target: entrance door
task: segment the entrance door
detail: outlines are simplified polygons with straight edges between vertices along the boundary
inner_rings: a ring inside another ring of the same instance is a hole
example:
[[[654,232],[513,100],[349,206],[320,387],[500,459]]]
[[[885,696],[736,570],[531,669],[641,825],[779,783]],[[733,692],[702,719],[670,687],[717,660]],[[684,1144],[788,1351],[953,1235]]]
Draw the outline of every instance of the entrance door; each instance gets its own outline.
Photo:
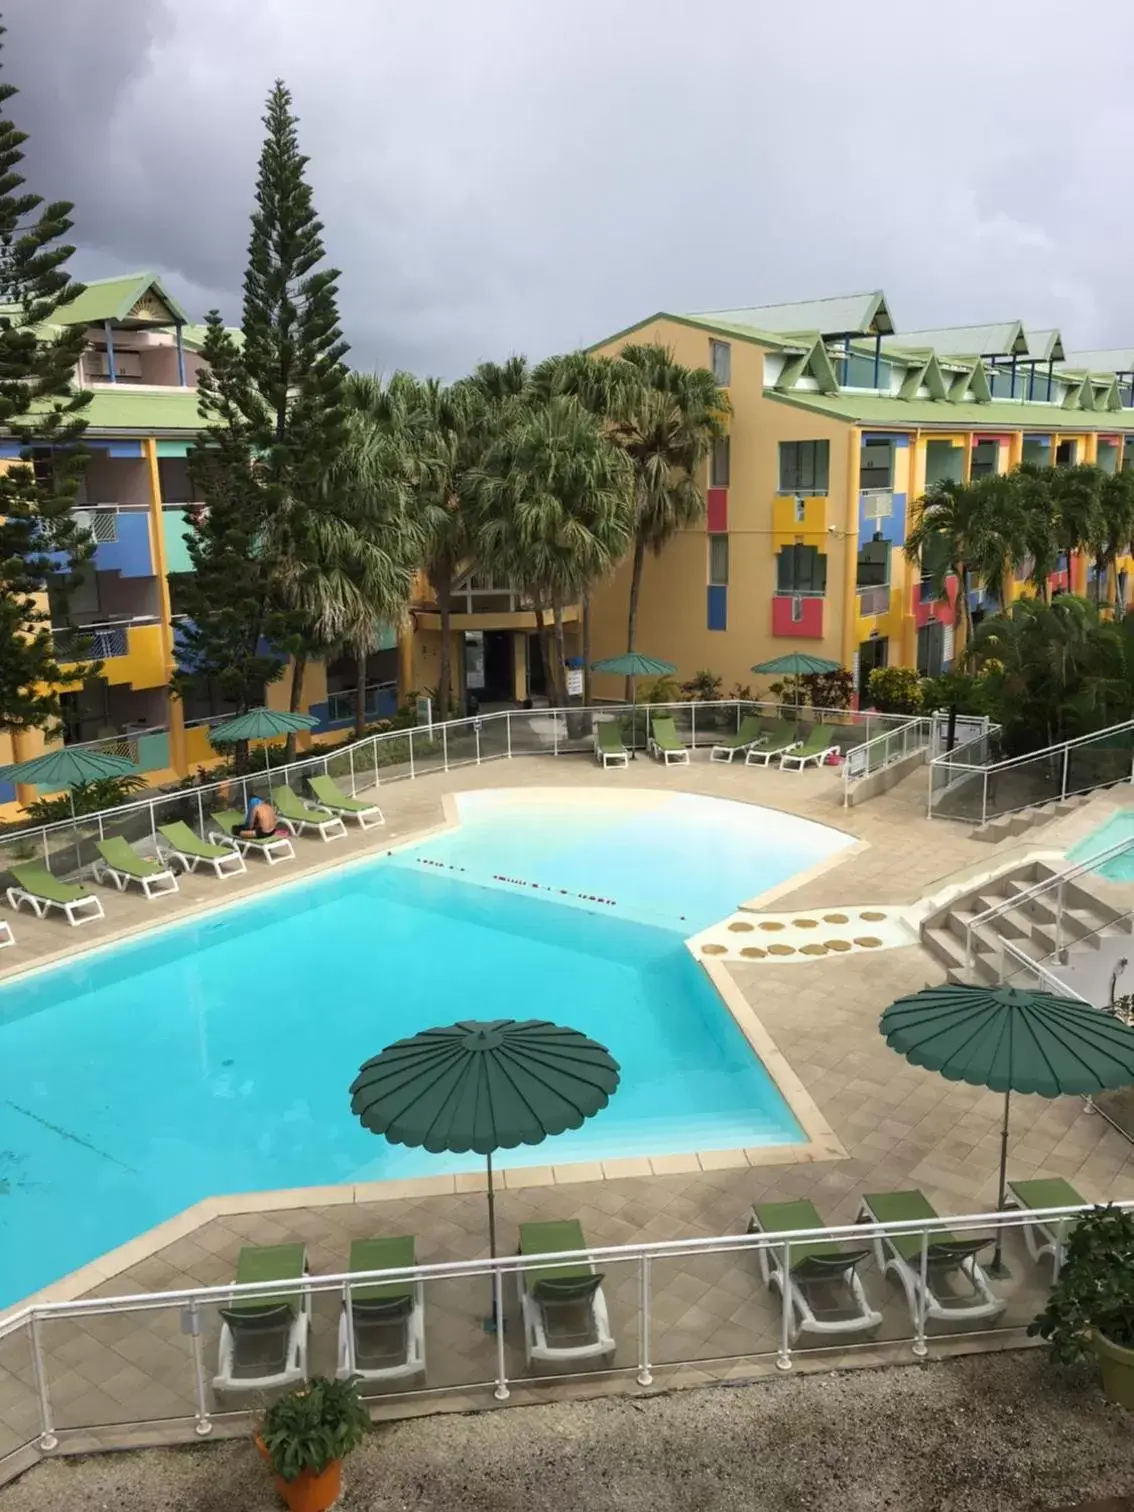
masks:
[[[538,634],[532,632],[528,637],[528,697],[547,697],[547,678],[541,646]]]
[[[860,699],[866,699],[868,695],[868,685],[870,673],[875,667],[885,667],[888,663],[888,637],[878,637],[859,643],[859,691]]]
[[[484,691],[482,697],[482,703],[513,702],[514,695],[513,632],[504,630],[491,630],[484,633]]]
[[[942,674],[944,665],[944,625],[939,621],[933,620],[919,628],[917,642],[917,669],[920,676],[937,677]]]

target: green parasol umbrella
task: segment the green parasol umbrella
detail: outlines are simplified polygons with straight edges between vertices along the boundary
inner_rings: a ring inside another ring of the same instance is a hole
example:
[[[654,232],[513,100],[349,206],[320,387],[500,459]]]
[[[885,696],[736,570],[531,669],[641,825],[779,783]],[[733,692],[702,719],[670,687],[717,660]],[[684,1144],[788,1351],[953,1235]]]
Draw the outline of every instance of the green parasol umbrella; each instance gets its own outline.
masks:
[[[841,663],[836,661],[803,653],[789,653],[751,667],[750,671],[755,674],[773,676],[794,676],[796,680],[796,707],[799,708],[799,677],[811,675],[818,675],[841,670]]]
[[[351,1107],[367,1129],[395,1143],[437,1152],[475,1152],[486,1155],[490,1251],[497,1255],[491,1157],[496,1150],[543,1142],[546,1137],[576,1128],[604,1107],[619,1083],[619,1065],[603,1046],[574,1030],[543,1020],[464,1021],[427,1031],[392,1044],[362,1066],[350,1089]]]
[[[320,721],[314,716],[258,707],[210,730],[209,739],[213,745],[258,740],[269,741],[273,739],[313,728]],[[267,767],[270,768],[270,755],[266,747],[265,754]]]
[[[83,747],[66,747],[0,769],[0,782],[34,785],[51,790],[67,789],[70,801],[72,822],[76,819],[73,794],[74,787],[97,780],[138,774],[139,768],[126,757]],[[76,827],[75,836],[76,861],[81,865],[78,832]]]
[[[676,670],[675,665],[663,660],[650,658],[636,652],[628,652],[611,658],[602,659],[591,664],[592,671],[626,677],[630,681],[630,703],[636,703],[636,682],[638,676],[660,677],[672,675]]]
[[[893,1003],[882,1015],[880,1028],[889,1046],[917,1065],[940,1072],[944,1077],[1004,1093],[997,1209],[1005,1206],[1010,1097],[1013,1091],[1051,1097],[1070,1094],[1085,1095],[1134,1084],[1134,1031],[1083,1001],[1002,986],[993,988],[953,985],[925,989]],[[1000,1266],[1000,1243],[998,1238],[995,1265]]]

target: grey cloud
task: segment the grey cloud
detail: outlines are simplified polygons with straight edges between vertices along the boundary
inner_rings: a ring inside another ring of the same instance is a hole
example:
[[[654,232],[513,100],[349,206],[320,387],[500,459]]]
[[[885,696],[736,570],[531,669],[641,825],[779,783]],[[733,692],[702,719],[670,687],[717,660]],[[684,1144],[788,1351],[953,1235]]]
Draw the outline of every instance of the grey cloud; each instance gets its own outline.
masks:
[[[75,200],[80,271],[88,275],[155,266],[197,312],[214,303],[236,319],[264,97],[276,74],[292,86],[330,257],[342,270],[343,322],[359,365],[458,374],[479,359],[521,349],[532,356],[595,339],[659,308],[701,309],[884,286],[899,322],[909,327],[1008,317],[1063,326],[1069,346],[1134,343],[1134,296],[1127,287],[1126,248],[1134,233],[1122,159],[1134,112],[1122,70],[1134,39],[1134,14],[1124,0],[1096,0],[1082,26],[1068,27],[1062,0],[954,0],[946,9],[899,0],[817,0],[791,8],[734,0],[575,0],[567,7],[512,0],[436,0],[410,7],[354,0],[7,0],[6,75],[22,89],[11,108],[30,135],[27,176],[37,191]]]

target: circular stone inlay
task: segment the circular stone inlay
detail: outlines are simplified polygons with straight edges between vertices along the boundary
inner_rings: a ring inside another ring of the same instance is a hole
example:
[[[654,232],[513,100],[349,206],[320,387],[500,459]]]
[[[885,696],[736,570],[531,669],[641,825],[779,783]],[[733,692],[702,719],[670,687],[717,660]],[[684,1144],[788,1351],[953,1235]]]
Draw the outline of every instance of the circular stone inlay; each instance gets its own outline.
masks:
[[[708,955],[718,955],[727,953],[727,947],[720,944],[709,943],[702,946],[702,953]]]
[[[819,941],[805,944],[800,947],[800,952],[812,956],[820,956],[826,954],[827,950],[827,946]]]
[[[849,941],[838,939],[833,939],[825,942],[828,949],[839,952],[851,951],[852,947]]]
[[[768,953],[765,950],[757,947],[745,947],[740,950],[740,955],[745,958],[752,959],[764,959]]]
[[[886,918],[886,913],[879,911],[874,910],[861,912],[859,916],[861,920],[870,922],[881,921]]]
[[[731,932],[751,932],[755,927],[752,923],[736,921],[728,924],[728,930]]]
[[[785,956],[795,953],[794,947],[784,944],[773,944],[768,947],[768,954],[772,955]]]
[[[830,913],[823,916],[823,921],[832,924],[841,924],[849,922],[848,915],[840,913]]]
[[[801,929],[810,929],[818,927],[818,920],[807,918],[800,918],[792,921],[794,926]]]
[[[760,930],[767,931],[780,931],[785,927],[782,922],[776,921],[763,921],[758,926]]]
[[[881,947],[883,943],[880,938],[872,936],[866,936],[862,937],[857,937],[854,942],[857,946],[867,949],[877,948]]]

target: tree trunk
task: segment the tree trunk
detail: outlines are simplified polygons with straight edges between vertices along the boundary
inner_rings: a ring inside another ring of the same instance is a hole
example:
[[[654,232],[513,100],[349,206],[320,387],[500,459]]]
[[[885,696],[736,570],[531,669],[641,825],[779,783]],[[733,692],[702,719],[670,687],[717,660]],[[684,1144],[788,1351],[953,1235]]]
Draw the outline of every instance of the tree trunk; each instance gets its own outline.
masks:
[[[968,597],[967,571],[963,564],[957,564],[956,574],[958,583],[958,590],[956,602],[953,669],[959,670],[968,641],[971,636],[971,612]]]
[[[448,720],[450,711],[452,670],[451,623],[452,610],[451,605],[452,574],[446,569],[439,577],[435,585],[440,616],[441,634],[438,692],[438,709],[434,716],[441,721]]]
[[[582,648],[583,670],[583,706],[589,708],[591,704],[591,673],[590,669],[591,655],[590,591],[588,586],[582,594]]]
[[[289,710],[293,713],[300,712],[303,684],[308,658],[306,652],[301,652],[294,655],[289,700]],[[288,764],[295,760],[297,735],[293,732],[287,736],[285,759]]]
[[[355,727],[355,740],[361,740],[365,737],[366,717],[366,703],[367,657],[365,648],[356,646]]]
[[[645,554],[645,539],[639,535],[635,541],[629,599],[627,630],[627,652],[633,652],[636,648],[636,629],[641,583]],[[632,699],[631,682],[629,676],[626,680],[624,697],[628,703]]]
[[[553,606],[554,644],[555,660],[555,694],[557,705],[562,708],[567,706],[565,666],[565,643],[564,628],[561,604],[556,600]]]
[[[554,677],[552,648],[550,631],[545,618],[542,605],[538,601],[534,607],[537,631],[549,692],[549,701],[554,703],[557,689]]]

